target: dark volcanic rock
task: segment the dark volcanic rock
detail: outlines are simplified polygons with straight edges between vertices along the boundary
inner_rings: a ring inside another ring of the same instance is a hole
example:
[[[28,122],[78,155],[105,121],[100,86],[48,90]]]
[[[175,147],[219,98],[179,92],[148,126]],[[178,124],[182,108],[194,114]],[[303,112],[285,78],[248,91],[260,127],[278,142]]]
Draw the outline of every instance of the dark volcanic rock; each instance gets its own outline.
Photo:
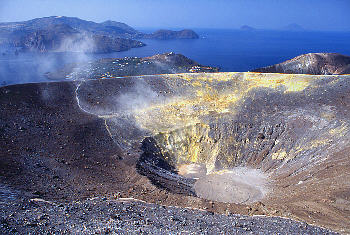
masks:
[[[159,30],[151,34],[143,36],[146,38],[157,39],[167,40],[165,39],[197,39],[200,37],[192,30],[187,29],[179,31],[165,30]]]
[[[308,54],[304,54],[287,61],[278,64],[256,69],[252,72],[277,73],[303,74],[325,75],[340,74],[350,74],[350,57],[343,55],[335,53],[310,53]]]
[[[4,234],[14,234],[12,233],[26,234],[30,233],[37,234],[45,234],[49,233],[60,234],[92,234],[96,233],[103,234],[181,234],[185,231],[190,234],[243,234],[247,233],[258,234],[269,234],[273,233],[282,234],[337,234],[329,230],[309,225],[305,223],[277,217],[252,217],[237,215],[231,215],[229,216],[182,208],[168,207],[125,199],[113,200],[106,200],[106,198],[95,198],[81,201],[57,205],[50,201],[34,199],[26,201],[19,205],[12,202],[8,208],[1,203],[0,224],[0,231]]]
[[[162,154],[161,150],[154,139],[152,137],[148,137],[142,142],[142,146],[141,148],[144,152],[140,157],[137,164],[137,169],[139,173],[148,177],[152,182],[154,184],[162,188],[167,189],[174,193],[183,194],[192,196],[196,195],[193,189],[193,186],[196,180],[184,177],[177,174],[176,169],[167,162]]]

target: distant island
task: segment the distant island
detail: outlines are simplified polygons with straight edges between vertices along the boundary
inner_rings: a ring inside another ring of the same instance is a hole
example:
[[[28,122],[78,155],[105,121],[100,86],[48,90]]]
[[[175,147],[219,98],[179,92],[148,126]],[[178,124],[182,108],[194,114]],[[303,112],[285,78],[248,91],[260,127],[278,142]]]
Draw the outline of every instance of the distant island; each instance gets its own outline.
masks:
[[[165,30],[159,30],[151,34],[150,34],[144,36],[145,38],[158,39],[166,40],[169,39],[197,39],[199,38],[198,34],[193,31],[193,30],[186,29],[184,30],[179,31]]]
[[[256,30],[256,29],[252,27],[247,25],[244,25],[240,27],[240,30],[248,31],[252,31]]]
[[[298,24],[294,23],[287,25],[279,29],[275,29],[275,30],[290,31],[298,32],[299,31],[306,31],[303,27]],[[245,31],[256,31],[257,29],[248,25],[242,25],[240,28],[240,30]],[[263,29],[258,29],[261,30],[265,30]]]
[[[253,70],[253,72],[272,73],[302,74],[324,75],[343,74],[350,74],[350,56],[343,55],[336,53],[311,53],[307,54],[301,55],[290,60],[277,64]]]
[[[83,20],[75,17],[55,16],[51,16],[20,22],[0,23],[0,47],[4,48],[7,47],[17,48],[21,51],[46,52],[77,52],[100,53],[106,53],[124,51],[133,48],[145,46],[145,44],[138,40],[143,38],[158,39],[191,39],[198,38],[197,34],[191,30],[174,31],[168,30],[161,30],[157,31],[152,34],[146,34],[136,30],[124,23],[112,21],[107,21],[99,23]]]
[[[301,26],[299,24],[293,23],[291,24],[290,24],[286,26],[283,28],[282,29],[282,30],[291,31],[305,31],[305,29]]]
[[[180,54],[171,53],[160,54],[149,57],[140,58],[136,57],[122,58],[108,58],[86,63],[78,63],[66,65],[63,69],[51,72],[46,74],[46,77],[53,80],[58,80],[67,79],[71,80],[92,79],[98,79],[113,78],[127,76],[147,75],[158,74],[190,73],[209,72],[217,72],[220,70],[216,67],[206,66],[202,65]]]

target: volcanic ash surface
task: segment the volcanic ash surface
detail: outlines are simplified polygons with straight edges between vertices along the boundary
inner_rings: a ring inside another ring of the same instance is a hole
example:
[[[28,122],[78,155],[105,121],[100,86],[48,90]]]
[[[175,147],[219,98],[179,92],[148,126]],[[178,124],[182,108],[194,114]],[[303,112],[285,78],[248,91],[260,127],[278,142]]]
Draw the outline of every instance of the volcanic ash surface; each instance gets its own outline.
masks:
[[[196,191],[197,196],[214,201],[217,201],[231,203],[249,203],[261,200],[267,192],[267,177],[260,170],[256,169],[252,169],[244,167],[236,167],[236,168],[214,172],[204,176],[198,179],[194,185],[195,193]]]

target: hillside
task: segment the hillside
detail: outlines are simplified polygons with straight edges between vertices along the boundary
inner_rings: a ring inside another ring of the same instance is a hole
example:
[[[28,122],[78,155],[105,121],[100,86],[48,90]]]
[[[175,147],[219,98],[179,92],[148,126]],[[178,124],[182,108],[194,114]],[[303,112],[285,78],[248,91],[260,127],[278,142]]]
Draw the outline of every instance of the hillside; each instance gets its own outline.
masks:
[[[124,23],[109,20],[101,23],[83,20],[75,17],[55,16],[39,18],[26,21],[18,22],[0,23],[0,47],[16,47],[23,51],[48,52],[74,52],[103,53],[116,52],[130,49],[132,48],[145,46],[145,44],[134,39],[148,38],[149,39],[193,39],[199,37],[194,31],[190,30],[173,31],[169,30],[160,30],[150,34],[145,34],[136,30]]]
[[[142,42],[130,39],[139,33],[123,23],[109,21],[100,24],[71,17],[45,17],[27,21],[14,23],[0,23],[0,44],[21,48],[22,51],[45,52],[77,52],[100,53],[105,53],[122,51],[137,47],[146,46]]]
[[[135,57],[131,58],[107,58],[87,63],[69,64],[59,71],[55,71],[45,74],[50,79],[58,80],[67,79],[74,80],[111,78],[127,76],[162,74],[187,73],[206,72],[218,72],[219,69],[214,67],[200,65],[196,62],[180,54],[176,54],[171,52],[171,53],[160,54],[149,57],[139,58]]]
[[[310,53],[308,54],[300,55],[290,60],[277,64],[253,70],[253,72],[276,73],[304,74],[324,75],[339,74],[350,74],[350,56],[343,55],[336,53]]]

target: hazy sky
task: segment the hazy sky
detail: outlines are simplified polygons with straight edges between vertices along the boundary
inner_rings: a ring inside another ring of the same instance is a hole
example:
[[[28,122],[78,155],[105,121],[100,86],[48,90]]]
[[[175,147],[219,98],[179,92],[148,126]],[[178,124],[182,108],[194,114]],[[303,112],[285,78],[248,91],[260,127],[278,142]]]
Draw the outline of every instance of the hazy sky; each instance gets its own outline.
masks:
[[[246,24],[258,28],[280,28],[291,23],[297,23],[308,29],[323,30],[346,30],[350,31],[350,0],[56,0],[0,0],[0,21],[21,21],[39,17],[56,15],[75,16],[80,18],[99,22],[104,21],[109,19],[126,23],[134,27],[171,28],[238,28],[242,25]]]

